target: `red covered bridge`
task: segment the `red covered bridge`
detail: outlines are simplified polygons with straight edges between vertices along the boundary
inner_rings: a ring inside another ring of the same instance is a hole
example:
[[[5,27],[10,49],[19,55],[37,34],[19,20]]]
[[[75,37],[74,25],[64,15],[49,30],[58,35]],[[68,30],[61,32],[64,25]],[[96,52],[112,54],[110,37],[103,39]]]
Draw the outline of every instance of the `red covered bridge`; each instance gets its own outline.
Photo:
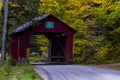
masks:
[[[48,38],[49,42],[48,60],[49,65],[50,64],[59,63],[57,64],[61,63],[68,64],[72,61],[73,45],[73,36],[76,31],[60,20],[54,16],[50,14],[45,14],[45,15],[35,18],[28,22],[27,22],[24,24],[20,26],[16,29],[14,31],[11,37],[10,46],[10,50],[11,56],[12,58],[17,60],[18,62],[18,60],[23,58],[27,58],[26,53],[26,49],[29,48],[29,39],[31,35],[36,34],[40,34],[44,35]],[[33,22],[35,21],[36,23],[34,24]]]

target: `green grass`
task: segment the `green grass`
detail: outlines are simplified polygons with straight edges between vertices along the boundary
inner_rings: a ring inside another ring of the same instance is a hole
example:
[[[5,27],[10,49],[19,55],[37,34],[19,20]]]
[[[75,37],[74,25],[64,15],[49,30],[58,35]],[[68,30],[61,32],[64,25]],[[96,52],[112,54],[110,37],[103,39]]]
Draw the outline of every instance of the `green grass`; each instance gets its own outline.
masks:
[[[29,58],[30,62],[40,62],[40,60],[42,56],[38,54],[36,55],[30,55]]]
[[[48,61],[43,61],[40,59],[45,57],[42,55],[37,54],[35,55],[30,55],[29,57],[29,61],[32,62],[45,62],[46,63]]]
[[[42,80],[42,78],[40,78],[40,76],[33,70],[33,66],[29,65],[23,65],[17,66],[3,65],[5,66],[0,66],[0,80]]]
[[[115,66],[115,68],[120,69],[120,64],[119,64]]]

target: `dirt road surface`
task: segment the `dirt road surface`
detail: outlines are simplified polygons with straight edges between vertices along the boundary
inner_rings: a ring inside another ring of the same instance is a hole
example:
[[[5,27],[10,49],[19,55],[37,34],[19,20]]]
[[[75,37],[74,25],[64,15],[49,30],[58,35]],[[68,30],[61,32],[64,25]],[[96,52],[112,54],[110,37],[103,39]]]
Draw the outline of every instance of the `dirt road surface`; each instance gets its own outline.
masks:
[[[44,80],[120,80],[120,71],[108,69],[107,68],[103,68],[92,66],[88,66],[72,65],[36,65],[34,69],[41,77],[43,77]]]

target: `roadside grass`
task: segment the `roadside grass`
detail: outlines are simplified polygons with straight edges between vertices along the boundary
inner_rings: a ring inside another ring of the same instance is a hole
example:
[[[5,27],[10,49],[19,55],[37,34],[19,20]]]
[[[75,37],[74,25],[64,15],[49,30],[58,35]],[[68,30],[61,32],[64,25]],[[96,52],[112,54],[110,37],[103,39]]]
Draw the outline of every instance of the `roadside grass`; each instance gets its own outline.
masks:
[[[15,66],[5,65],[0,65],[0,80],[44,80],[33,70],[33,66],[31,65],[21,65],[17,66],[19,65]]]
[[[29,57],[29,61],[32,62],[40,62],[40,59],[43,57],[41,55],[37,54],[35,55],[30,55]]]
[[[37,54],[35,55],[30,55],[29,58],[29,62],[40,62],[47,63],[47,57],[46,57],[42,55]]]
[[[120,69],[120,64],[117,65],[113,67],[116,67],[114,68]]]

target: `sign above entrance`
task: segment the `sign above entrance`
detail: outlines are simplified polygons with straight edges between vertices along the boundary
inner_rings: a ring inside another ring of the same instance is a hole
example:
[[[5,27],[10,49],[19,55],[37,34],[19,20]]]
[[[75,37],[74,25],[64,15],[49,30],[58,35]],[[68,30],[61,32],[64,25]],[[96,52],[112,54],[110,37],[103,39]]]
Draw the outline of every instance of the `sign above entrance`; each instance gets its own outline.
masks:
[[[54,27],[54,22],[50,21],[47,21],[45,24],[45,28],[48,29],[53,29]]]

